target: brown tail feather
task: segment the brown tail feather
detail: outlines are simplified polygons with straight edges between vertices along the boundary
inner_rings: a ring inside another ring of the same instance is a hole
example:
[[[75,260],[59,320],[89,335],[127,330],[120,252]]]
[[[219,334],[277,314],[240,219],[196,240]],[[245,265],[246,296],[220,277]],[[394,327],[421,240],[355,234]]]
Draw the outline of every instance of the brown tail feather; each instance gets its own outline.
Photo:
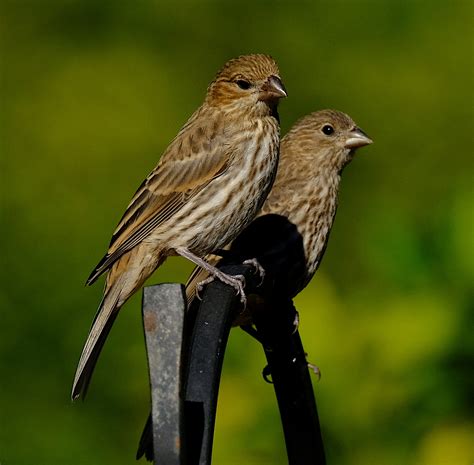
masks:
[[[103,346],[118,313],[120,308],[130,296],[140,288],[145,281],[158,266],[164,262],[166,256],[151,243],[141,243],[116,261],[107,275],[105,292],[82,352],[76,372],[73,384],[72,395],[73,400],[81,396],[85,396],[94,368]]]
[[[105,295],[100,305],[82,352],[76,371],[72,391],[72,399],[74,400],[81,396],[85,397],[95,365],[99,356],[106,339],[115,320],[119,310],[117,306],[122,286],[119,280]]]

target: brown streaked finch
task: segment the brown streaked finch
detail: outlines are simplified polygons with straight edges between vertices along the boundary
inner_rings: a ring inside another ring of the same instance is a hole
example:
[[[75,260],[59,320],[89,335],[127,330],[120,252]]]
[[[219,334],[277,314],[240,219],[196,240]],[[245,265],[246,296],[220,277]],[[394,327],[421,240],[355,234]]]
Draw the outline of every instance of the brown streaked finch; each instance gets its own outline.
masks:
[[[227,62],[208,88],[204,102],[190,118],[162,155],[158,164],[138,189],[113,234],[108,251],[87,280],[90,285],[103,273],[108,271],[103,297],[82,352],[73,382],[72,399],[85,395],[97,359],[120,308],[168,256],[179,255],[190,260],[217,278],[232,286],[245,298],[241,279],[225,274],[205,262],[202,257],[232,241],[251,221],[261,207],[274,181],[279,157],[279,125],[277,109],[279,99],[287,95],[274,60],[269,56],[258,54],[238,57]]]
[[[281,300],[291,300],[308,284],[318,268],[324,255],[336,212],[341,172],[354,156],[356,149],[372,143],[371,139],[360,129],[348,115],[334,110],[321,110],[299,119],[280,142],[280,160],[276,179],[272,189],[256,219],[228,246],[223,259],[213,255],[205,258],[214,264],[239,263],[255,258],[265,271],[264,288],[259,290],[259,295],[277,302]],[[234,322],[234,326],[252,324],[252,315],[265,309],[265,300],[250,296],[247,306]],[[149,460],[153,460],[151,418],[149,417],[138,448],[137,459],[144,455]],[[196,295],[196,289],[200,282],[205,281],[208,275],[205,270],[195,268],[188,281],[186,291],[189,304]]]
[[[341,174],[345,166],[353,159],[356,149],[372,143],[371,139],[360,129],[348,115],[334,110],[322,110],[310,114],[298,120],[281,141],[279,166],[276,180],[270,193],[257,217],[231,244],[229,256],[221,260],[222,264],[237,260],[241,262],[255,257],[266,272],[266,283],[283,298],[292,299],[307,285],[318,268],[324,255],[336,212]],[[206,277],[205,270],[195,269],[187,284],[188,301],[194,296],[196,285]],[[215,264],[218,260],[215,256],[207,258]],[[249,311],[253,310],[249,302]],[[242,324],[237,319],[236,324]]]

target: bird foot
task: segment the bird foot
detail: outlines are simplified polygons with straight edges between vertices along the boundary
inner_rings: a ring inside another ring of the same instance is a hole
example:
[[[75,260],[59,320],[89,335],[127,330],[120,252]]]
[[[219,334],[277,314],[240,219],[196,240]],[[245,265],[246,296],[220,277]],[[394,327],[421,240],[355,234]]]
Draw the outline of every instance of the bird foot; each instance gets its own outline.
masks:
[[[222,282],[232,287],[236,290],[237,295],[240,295],[240,300],[245,309],[247,300],[244,289],[245,285],[245,277],[242,275],[237,275],[233,276],[220,272],[212,276],[210,276],[196,285],[196,295],[200,301],[202,300],[201,293],[206,285],[212,282],[217,278]]]
[[[202,281],[201,281],[196,284],[196,289],[195,293],[197,298],[201,301],[202,301],[202,296],[201,294],[204,289],[205,286],[210,283],[214,281],[215,277],[211,275],[212,276],[210,276]]]
[[[226,284],[230,285],[232,287],[236,290],[237,295],[240,295],[240,300],[245,309],[247,300],[244,289],[245,287],[245,277],[242,275],[237,275],[233,276],[222,273],[222,276],[217,276],[220,280]]]
[[[321,372],[319,368],[315,365],[311,363],[307,362],[308,369],[310,369],[317,377],[318,381],[320,381],[321,377]]]
[[[211,265],[201,258],[186,248],[180,247],[174,249],[176,253],[188,259],[205,270],[212,275],[212,276],[197,284],[196,289],[196,295],[201,300],[199,293],[202,291],[205,285],[210,283],[216,278],[222,282],[229,285],[235,289],[238,295],[240,294],[240,299],[245,309],[246,303],[246,298],[244,290],[245,284],[245,279],[243,275],[232,276],[224,273],[214,266]]]
[[[260,287],[263,283],[265,276],[265,271],[264,269],[257,260],[258,259],[254,258],[252,259],[248,259],[243,262],[244,265],[249,265],[253,267],[254,267],[254,274],[258,274],[260,278],[260,283],[256,287]]]

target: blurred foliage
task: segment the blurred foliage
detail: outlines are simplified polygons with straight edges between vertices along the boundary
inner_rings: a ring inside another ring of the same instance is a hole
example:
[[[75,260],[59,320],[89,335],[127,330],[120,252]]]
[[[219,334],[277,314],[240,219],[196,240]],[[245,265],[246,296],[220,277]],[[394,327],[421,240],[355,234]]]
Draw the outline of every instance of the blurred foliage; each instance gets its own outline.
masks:
[[[1,391],[0,461],[5,465],[134,463],[135,448],[148,410],[149,397],[138,295],[129,302],[116,324],[100,360],[86,403],[70,404],[69,391],[79,352],[101,294],[101,285],[83,288],[85,278],[105,250],[109,236],[133,192],[186,119],[201,102],[208,83],[227,58],[250,52],[270,52],[278,61],[290,97],[280,105],[283,133],[300,115],[329,106],[349,113],[376,143],[363,150],[345,172],[338,214],[324,263],[311,285],[296,299],[302,320],[301,331],[310,360],[322,369],[322,381],[314,382],[330,464],[442,465],[468,464],[474,461],[472,304],[474,275],[472,163],[473,129],[473,1],[382,0],[291,2],[207,2],[63,0],[3,1],[1,7],[1,283],[2,322],[0,331]],[[232,335],[224,369],[215,440],[215,464],[279,465],[287,462],[272,388],[261,380],[260,372],[265,363],[259,347],[238,329]],[[191,266],[180,259],[170,259],[150,281],[185,281]]]

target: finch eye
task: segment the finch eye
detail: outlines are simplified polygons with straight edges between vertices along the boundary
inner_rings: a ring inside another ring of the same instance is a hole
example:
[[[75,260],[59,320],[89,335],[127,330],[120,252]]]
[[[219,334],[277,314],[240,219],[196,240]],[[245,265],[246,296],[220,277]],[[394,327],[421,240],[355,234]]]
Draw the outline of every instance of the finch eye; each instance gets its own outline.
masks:
[[[248,81],[239,79],[239,80],[236,81],[236,83],[239,87],[240,88],[244,90],[248,90],[251,86],[251,85]]]
[[[330,125],[328,124],[323,126],[322,131],[324,134],[329,136],[330,135],[334,133],[334,128]]]

